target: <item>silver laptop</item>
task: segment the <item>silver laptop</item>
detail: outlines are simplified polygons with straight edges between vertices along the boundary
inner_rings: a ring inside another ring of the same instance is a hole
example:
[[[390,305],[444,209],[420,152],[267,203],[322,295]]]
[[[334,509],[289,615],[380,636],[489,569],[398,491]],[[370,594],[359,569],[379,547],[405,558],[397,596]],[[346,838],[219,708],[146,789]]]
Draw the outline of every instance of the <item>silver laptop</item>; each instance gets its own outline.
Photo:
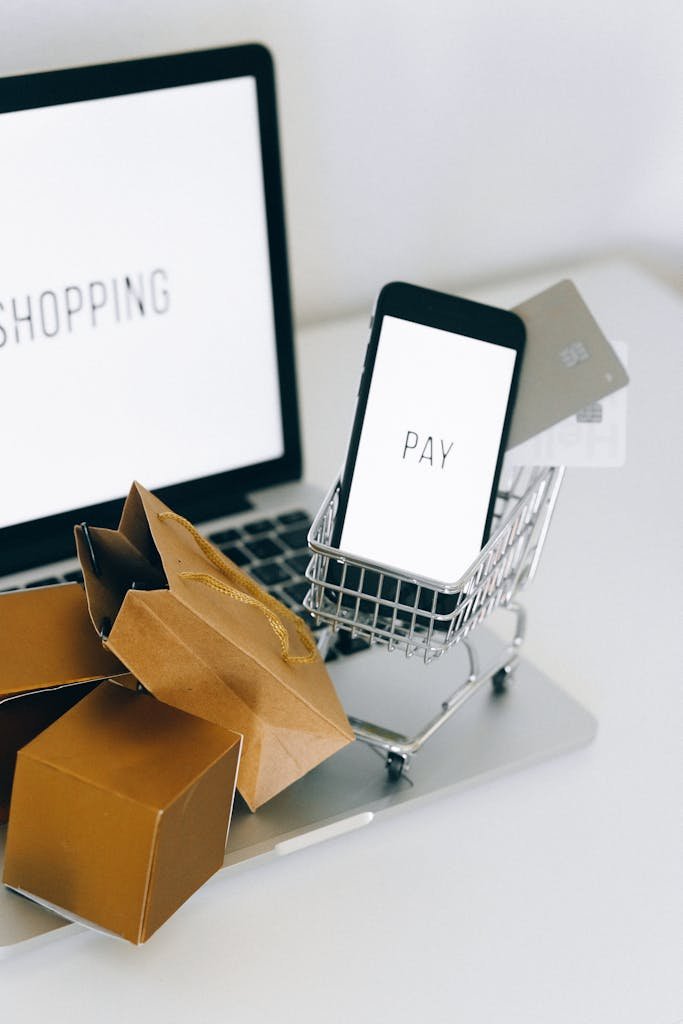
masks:
[[[0,404],[6,426],[0,505],[0,591],[80,579],[71,537],[75,521],[115,526],[130,482],[136,478],[204,529],[212,540],[272,593],[303,615],[308,526],[322,496],[303,484],[273,70],[269,54],[262,46],[251,45],[0,80],[0,224]],[[500,702],[488,692],[471,701],[417,757],[411,771],[392,782],[375,750],[356,742],[253,815],[237,805],[226,855],[226,868],[260,856],[280,856],[338,833],[370,824],[376,814],[588,742],[594,721],[531,666],[522,666],[522,681]],[[407,732],[425,720],[468,674],[467,659],[457,651],[428,668],[342,636],[328,649],[331,673],[349,713]],[[0,955],[77,927],[0,887]],[[478,630],[484,649],[492,639]]]

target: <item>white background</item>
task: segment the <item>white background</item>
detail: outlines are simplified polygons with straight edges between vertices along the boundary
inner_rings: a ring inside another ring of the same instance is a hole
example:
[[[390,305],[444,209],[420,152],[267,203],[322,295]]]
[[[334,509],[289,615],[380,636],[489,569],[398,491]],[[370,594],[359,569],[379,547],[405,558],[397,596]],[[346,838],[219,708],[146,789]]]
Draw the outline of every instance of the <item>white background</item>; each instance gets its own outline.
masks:
[[[0,6],[0,74],[253,40],[265,41],[277,56],[287,205],[296,312],[299,323],[370,307],[377,290],[388,280],[402,279],[464,293],[472,282],[586,255],[626,249],[667,261],[680,252],[683,66],[680,59],[683,14],[678,0],[546,0],[278,0],[4,0]]]
[[[455,583],[475,559],[481,546],[516,354],[511,349],[390,316],[384,316],[340,546],[349,553],[432,579]],[[421,458],[431,437],[430,457]]]
[[[0,116],[2,155],[0,202],[0,293],[8,339],[0,351],[0,405],[5,422],[13,424],[11,443],[3,445],[0,460],[4,486],[0,526],[115,498],[127,492],[134,478],[153,488],[282,455],[282,442],[254,79],[242,79]],[[168,272],[169,312],[114,320],[110,306],[98,312],[98,327],[91,327],[86,307],[88,281],[118,277],[121,295],[124,275],[148,274],[157,266]],[[13,336],[10,296],[23,312],[30,293],[36,323],[39,293],[48,288],[62,295],[66,284],[82,286],[85,307],[54,338],[29,338],[26,324],[20,324],[20,343]]]

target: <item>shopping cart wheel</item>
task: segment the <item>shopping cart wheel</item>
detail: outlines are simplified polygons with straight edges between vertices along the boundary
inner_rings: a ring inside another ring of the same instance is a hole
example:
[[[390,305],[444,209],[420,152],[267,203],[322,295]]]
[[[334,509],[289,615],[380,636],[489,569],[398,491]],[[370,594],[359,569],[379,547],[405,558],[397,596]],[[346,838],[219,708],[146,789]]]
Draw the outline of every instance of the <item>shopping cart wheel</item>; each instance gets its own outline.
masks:
[[[502,668],[493,675],[491,681],[494,695],[499,696],[503,694],[507,691],[507,685],[509,673],[506,668]]]
[[[406,762],[406,756],[391,750],[387,755],[386,766],[389,778],[393,782],[398,781],[402,775]]]

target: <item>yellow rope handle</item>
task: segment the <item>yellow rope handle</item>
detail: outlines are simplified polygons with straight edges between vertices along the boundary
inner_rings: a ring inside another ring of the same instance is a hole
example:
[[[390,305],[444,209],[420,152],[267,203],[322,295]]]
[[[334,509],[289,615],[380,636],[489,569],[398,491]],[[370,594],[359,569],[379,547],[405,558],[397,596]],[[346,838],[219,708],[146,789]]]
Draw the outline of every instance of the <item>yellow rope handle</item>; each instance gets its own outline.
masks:
[[[263,590],[246,574],[233,565],[208,541],[204,538],[188,520],[173,512],[156,513],[161,521],[173,521],[189,532],[201,550],[213,565],[229,579],[238,584],[241,589],[228,585],[206,573],[183,572],[179,574],[181,578],[200,582],[245,604],[257,608],[266,618],[279,641],[283,659],[287,664],[308,664],[318,659],[318,653],[315,641],[302,619]],[[307,653],[300,656],[291,655],[289,636],[282,618],[288,618],[295,626],[297,635]]]

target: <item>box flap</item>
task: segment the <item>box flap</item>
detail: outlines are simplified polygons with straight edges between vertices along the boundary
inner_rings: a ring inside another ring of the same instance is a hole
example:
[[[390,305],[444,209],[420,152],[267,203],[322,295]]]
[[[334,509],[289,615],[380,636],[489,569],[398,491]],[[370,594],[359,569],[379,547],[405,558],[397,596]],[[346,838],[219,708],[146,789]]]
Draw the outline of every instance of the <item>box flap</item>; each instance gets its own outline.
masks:
[[[0,698],[61,685],[87,681],[124,673],[126,670],[112,653],[104,649],[89,620],[85,592],[79,584],[74,583],[12,592],[0,595]]]

